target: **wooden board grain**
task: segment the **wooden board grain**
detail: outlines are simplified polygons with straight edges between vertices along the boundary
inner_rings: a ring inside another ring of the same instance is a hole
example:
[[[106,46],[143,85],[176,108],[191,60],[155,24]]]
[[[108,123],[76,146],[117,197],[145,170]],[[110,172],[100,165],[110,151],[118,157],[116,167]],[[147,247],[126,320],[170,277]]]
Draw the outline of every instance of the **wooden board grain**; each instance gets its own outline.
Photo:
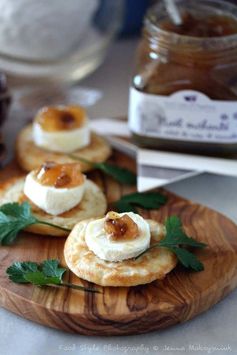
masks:
[[[64,265],[63,254],[64,238],[47,237],[25,233],[21,234],[14,245],[0,248],[0,302],[3,307],[23,317],[41,324],[70,332],[74,332],[87,335],[117,335],[136,334],[164,328],[180,322],[184,322],[205,311],[223,298],[237,286],[237,227],[228,219],[222,215],[206,207],[191,202],[163,190],[169,197],[167,204],[158,211],[140,211],[143,216],[163,222],[168,215],[176,214],[181,218],[188,234],[199,240],[208,244],[208,248],[197,253],[205,266],[205,271],[197,273],[187,271],[179,266],[162,281],[156,281],[146,285],[127,288],[123,287],[117,288],[109,287],[101,288],[102,294],[85,293],[75,290],[64,288],[41,288],[28,285],[15,284],[9,281],[5,272],[7,267],[14,261],[40,261],[50,258],[59,258]],[[122,195],[133,190],[129,187],[122,187],[111,179],[102,175],[98,172],[94,172],[89,176],[103,188],[110,204]],[[21,172],[15,162],[0,172],[0,182]],[[134,161],[117,152],[113,158],[115,163],[129,167],[134,166]],[[68,281],[88,286],[87,282],[79,279],[69,271],[65,277]]]

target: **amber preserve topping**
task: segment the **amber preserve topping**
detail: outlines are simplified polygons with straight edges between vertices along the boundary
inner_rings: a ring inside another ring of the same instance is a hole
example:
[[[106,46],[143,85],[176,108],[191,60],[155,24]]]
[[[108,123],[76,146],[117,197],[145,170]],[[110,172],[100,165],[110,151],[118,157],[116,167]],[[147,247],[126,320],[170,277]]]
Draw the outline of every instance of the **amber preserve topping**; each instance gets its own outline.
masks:
[[[45,107],[41,109],[38,113],[35,118],[35,122],[39,124],[43,130],[50,132],[55,132],[59,131],[72,130],[80,128],[86,124],[87,117],[85,111],[82,107],[78,106],[59,106],[55,107]]]
[[[126,214],[122,216],[115,212],[112,211],[107,213],[104,224],[104,228],[106,232],[112,240],[130,240],[134,239],[138,236],[139,232],[137,224]]]
[[[85,180],[85,176],[81,173],[80,168],[80,163],[57,164],[53,162],[45,162],[36,172],[36,178],[38,182],[42,185],[51,186],[58,188],[69,188],[78,186],[83,184]]]

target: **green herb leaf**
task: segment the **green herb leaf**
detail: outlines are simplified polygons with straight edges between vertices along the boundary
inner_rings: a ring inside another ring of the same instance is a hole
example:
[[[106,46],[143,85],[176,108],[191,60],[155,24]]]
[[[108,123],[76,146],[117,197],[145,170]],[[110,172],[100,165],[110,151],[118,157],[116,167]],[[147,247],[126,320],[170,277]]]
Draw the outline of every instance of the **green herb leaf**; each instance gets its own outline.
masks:
[[[207,244],[201,243],[190,237],[185,234],[182,227],[182,223],[180,219],[176,216],[172,216],[166,219],[165,225],[166,229],[166,234],[164,238],[159,242],[153,245],[142,253],[135,258],[137,258],[141,256],[151,249],[158,247],[164,247],[170,250],[175,253],[177,257],[181,264],[187,268],[190,268],[196,271],[201,271],[205,268],[203,265],[194,254],[182,247],[189,247],[202,248],[206,247]]]
[[[159,208],[167,202],[167,197],[157,192],[151,192],[139,193],[135,192],[137,193],[133,193],[122,196],[119,200],[114,203],[116,208],[118,212],[127,212],[131,211],[133,212],[137,212],[136,206],[137,207],[139,207],[150,210],[151,209],[157,209]]]
[[[38,272],[38,267],[37,263],[33,262],[15,262],[7,269],[7,273],[10,279],[11,280],[16,283],[28,283],[28,282],[25,278],[25,274],[33,272]]]
[[[20,205],[17,203],[10,203],[0,206],[0,244],[6,245],[12,243],[15,239],[19,231],[25,228],[30,225],[37,223],[36,218],[31,214],[31,210],[30,206],[26,201]]]
[[[53,259],[51,260],[47,260],[43,261],[42,266],[42,270],[44,274],[48,277],[57,277],[61,282],[63,274],[66,270],[65,268],[61,268],[60,269],[58,260]]]
[[[62,278],[63,274],[66,270],[65,268],[59,268],[59,264],[58,260],[46,260],[41,264],[34,262],[16,262],[11,265],[7,270],[8,275],[11,280],[17,283],[31,283],[40,286],[50,284],[59,284],[62,282]]]
[[[0,244],[4,245],[8,245],[12,243],[16,238],[19,232],[29,226],[35,224],[43,224],[47,225],[63,230],[70,232],[70,230],[66,228],[49,223],[50,222],[41,221],[34,217],[31,211],[31,208],[28,202],[23,202],[22,204],[14,203],[8,203],[0,206]]]
[[[61,283],[58,278],[59,277],[51,277],[45,276],[43,272],[42,271],[39,271],[35,272],[29,272],[24,275],[24,277],[28,282],[33,284],[37,286],[53,285],[57,285]]]
[[[73,154],[68,154],[69,157],[75,160],[80,161],[84,163],[92,166],[96,169],[100,170],[104,173],[114,178],[114,179],[122,184],[127,185],[136,185],[136,178],[137,180],[136,174],[129,170],[125,168],[117,166],[113,164],[107,163],[96,163],[89,161],[88,160],[77,156]]]
[[[166,231],[166,235],[164,239],[160,242],[160,246],[166,246],[164,247],[175,245],[184,245],[193,247],[198,248],[204,248],[206,245],[203,243],[198,242],[194,239],[190,237],[187,236],[183,230],[181,220],[176,216],[172,216],[167,219],[165,223]]]
[[[179,261],[184,267],[193,269],[195,271],[202,271],[204,270],[204,266],[203,265],[198,259],[196,256],[196,255],[185,249],[177,247],[174,247],[170,248],[176,255]]]
[[[119,167],[118,166],[107,163],[96,163],[94,167],[100,170],[106,174],[112,177],[117,181],[122,184],[127,185],[136,185],[137,178],[135,174],[131,171],[125,168]]]
[[[100,292],[97,290],[83,287],[83,286],[73,284],[65,282],[64,283],[62,279],[64,272],[65,274],[66,269],[59,266],[59,261],[53,259],[51,260],[46,260],[41,263],[31,262],[16,262],[11,265],[6,271],[7,274],[10,280],[16,283],[30,283],[37,286],[50,286],[54,285],[67,287],[90,292]]]
[[[132,212],[137,213],[137,211],[136,207],[131,204],[121,200],[120,200],[115,203],[116,209],[119,213],[128,212]]]

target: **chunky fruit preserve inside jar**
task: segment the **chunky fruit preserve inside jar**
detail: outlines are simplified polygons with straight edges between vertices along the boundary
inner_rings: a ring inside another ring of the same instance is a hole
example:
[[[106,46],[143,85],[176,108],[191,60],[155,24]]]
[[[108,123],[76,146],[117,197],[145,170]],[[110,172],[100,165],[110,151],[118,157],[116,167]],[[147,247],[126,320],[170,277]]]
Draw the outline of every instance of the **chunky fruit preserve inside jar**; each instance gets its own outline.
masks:
[[[136,71],[130,91],[129,116],[129,126],[135,140],[139,145],[169,150],[182,151],[193,153],[237,153],[237,6],[220,0],[181,0],[177,2],[182,18],[182,25],[176,25],[170,20],[162,2],[149,10],[145,22],[142,39],[139,46],[137,56]]]

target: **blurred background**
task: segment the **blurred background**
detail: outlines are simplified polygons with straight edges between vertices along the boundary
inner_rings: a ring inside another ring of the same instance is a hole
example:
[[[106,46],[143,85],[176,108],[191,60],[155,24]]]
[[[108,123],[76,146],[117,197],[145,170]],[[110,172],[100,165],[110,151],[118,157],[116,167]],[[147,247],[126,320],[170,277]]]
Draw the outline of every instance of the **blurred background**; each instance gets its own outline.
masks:
[[[0,69],[8,75],[10,85],[15,85],[24,78],[24,84],[37,80],[37,84],[53,81],[70,83],[75,82],[87,76],[103,62],[109,46],[114,39],[128,38],[139,35],[146,10],[150,5],[163,0],[118,0],[114,1],[108,0],[53,0],[49,1],[45,0],[38,1],[34,0],[0,0]],[[236,0],[225,0],[231,2],[236,3]]]
[[[17,82],[16,78],[22,77],[26,80],[31,81],[37,78],[38,82],[52,81],[75,82],[89,74],[101,64],[105,57],[108,47],[115,38],[124,38],[138,35],[142,24],[142,20],[147,9],[155,0],[118,0],[114,1],[108,0],[53,0],[49,1],[45,0],[0,0],[0,68],[7,73],[13,83]],[[232,0],[235,4],[236,0]]]
[[[87,107],[91,118],[106,114],[114,116],[126,114],[128,91],[124,91],[121,87],[129,87],[135,49],[137,42],[136,38],[140,31],[142,20],[147,8],[153,2],[148,0],[50,0],[0,0],[0,126],[6,119],[6,115],[10,105],[9,119],[3,129],[4,142],[10,152],[13,146],[16,132],[29,120],[33,117],[38,109],[45,105],[56,104],[77,103]],[[116,95],[115,91],[121,92],[121,96],[116,105],[108,105]],[[0,157],[3,149],[0,131]],[[90,75],[103,63],[103,67],[93,75]],[[116,73],[117,79],[112,78]],[[103,80],[106,75],[107,81]]]
[[[108,47],[114,38],[135,35],[139,32],[144,14],[151,1],[147,0],[119,0],[113,1],[107,0],[53,0],[49,2],[45,0],[38,1],[34,0],[0,0],[0,68],[8,74],[10,82],[15,84],[20,77],[30,81],[37,79],[38,82],[51,81],[75,82],[89,74],[101,64],[107,52]]]
[[[44,105],[73,102],[81,104],[89,108],[89,113],[92,118],[106,115],[110,117],[126,115],[128,103],[128,92],[133,70],[135,54],[141,30],[142,22],[147,9],[150,5],[163,0],[66,0],[0,0],[0,102],[0,124],[4,121],[11,97],[11,122],[15,121],[14,130],[18,129],[16,119],[22,124],[34,115],[37,109]],[[11,123],[9,123],[7,132],[11,132]],[[100,70],[95,71],[103,64]],[[237,0],[231,1],[237,4]],[[114,97],[118,98],[115,103]],[[12,134],[7,133],[7,137]]]

